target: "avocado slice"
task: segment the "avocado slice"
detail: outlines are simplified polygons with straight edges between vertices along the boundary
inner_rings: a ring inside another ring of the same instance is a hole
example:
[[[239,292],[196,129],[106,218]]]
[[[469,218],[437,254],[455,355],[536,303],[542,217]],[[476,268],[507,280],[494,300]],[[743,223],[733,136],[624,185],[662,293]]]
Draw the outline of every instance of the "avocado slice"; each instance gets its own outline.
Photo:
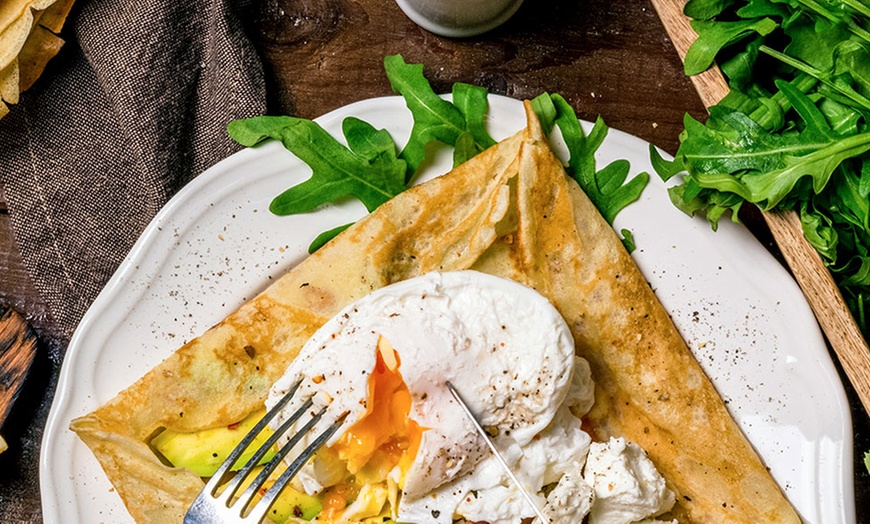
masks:
[[[182,432],[166,429],[151,440],[152,447],[161,453],[173,466],[186,468],[203,477],[211,477],[235,447],[265,414],[265,410],[257,410],[236,424],[192,432]],[[236,471],[242,467],[273,432],[268,425],[245,451],[230,470]],[[273,448],[263,458],[260,463],[268,462],[276,454]]]
[[[311,496],[288,485],[278,496],[267,514],[269,520],[278,523],[283,523],[292,517],[296,520],[304,520],[309,521],[321,512],[323,506],[320,498],[316,496]],[[261,465],[252,470],[246,479],[238,486],[238,492],[242,494],[259,475],[263,469]],[[271,482],[267,481],[262,491],[271,487]],[[281,467],[273,474],[273,478],[281,473]],[[255,501],[260,499],[255,497]]]
[[[285,522],[292,517],[298,519],[309,521],[321,512],[322,508],[322,502],[318,497],[312,496],[288,486],[281,493],[277,498],[267,514],[268,519],[279,524]]]

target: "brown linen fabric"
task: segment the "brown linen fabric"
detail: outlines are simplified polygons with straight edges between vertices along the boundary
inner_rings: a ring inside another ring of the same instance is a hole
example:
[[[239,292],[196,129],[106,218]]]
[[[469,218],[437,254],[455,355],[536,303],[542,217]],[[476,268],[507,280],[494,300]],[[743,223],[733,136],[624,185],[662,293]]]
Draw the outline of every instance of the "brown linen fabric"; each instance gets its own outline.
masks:
[[[177,190],[199,173],[239,148],[225,133],[228,121],[264,113],[266,102],[262,65],[251,42],[247,39],[236,13],[247,7],[248,0],[193,0],[185,2],[166,0],[82,0],[66,24],[64,49],[50,64],[44,75],[0,123],[0,176],[18,244],[31,277],[67,338],[152,217]]]

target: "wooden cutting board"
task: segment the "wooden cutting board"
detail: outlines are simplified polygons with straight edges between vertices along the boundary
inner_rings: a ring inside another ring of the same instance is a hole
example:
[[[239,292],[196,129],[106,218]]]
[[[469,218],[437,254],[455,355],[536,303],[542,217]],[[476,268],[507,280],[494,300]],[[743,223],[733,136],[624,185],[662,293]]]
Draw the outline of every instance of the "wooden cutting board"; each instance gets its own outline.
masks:
[[[853,385],[866,411],[870,414],[870,350],[834,281],[815,249],[804,238],[799,217],[795,212],[764,212],[763,216],[785,259],[800,286],[846,374]],[[683,12],[684,0],[651,0],[681,58],[684,59],[688,48],[697,36]],[[719,69],[715,67],[691,78],[705,106],[709,108],[723,98],[730,91]]]
[[[0,429],[20,391],[31,365],[36,352],[36,336],[26,321],[16,312],[5,306],[0,306]],[[0,452],[6,449],[6,442],[0,436]]]

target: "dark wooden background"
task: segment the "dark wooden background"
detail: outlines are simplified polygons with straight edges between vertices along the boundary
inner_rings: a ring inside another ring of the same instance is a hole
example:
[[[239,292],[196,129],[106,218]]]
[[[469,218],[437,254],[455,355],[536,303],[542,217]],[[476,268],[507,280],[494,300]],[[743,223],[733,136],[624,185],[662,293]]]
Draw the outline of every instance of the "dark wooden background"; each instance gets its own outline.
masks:
[[[676,151],[684,113],[703,119],[704,109],[689,80],[682,73],[681,64],[652,6],[645,0],[623,2],[608,0],[528,0],[507,24],[484,36],[459,40],[442,38],[424,31],[408,20],[392,0],[253,0],[253,8],[239,13],[265,64],[270,112],[311,118],[360,99],[392,94],[381,67],[384,55],[401,53],[408,62],[425,63],[425,73],[437,91],[448,91],[455,81],[485,85],[491,92],[518,98],[531,98],[545,91],[561,93],[575,108],[579,116],[590,121],[600,114],[611,127],[631,133],[672,153]],[[12,449],[0,456],[0,523],[41,522],[38,480],[38,458],[41,436],[66,344],[23,267],[4,202],[0,192],[0,300],[25,314],[40,336],[39,354],[20,398],[2,430]],[[870,508],[870,479],[860,458],[870,447],[870,422],[848,386],[855,427],[855,478],[859,520]],[[758,219],[746,217],[753,231],[775,255],[776,250]],[[51,64],[41,81],[50,83],[53,73]],[[67,35],[75,20],[75,9],[67,26]],[[63,51],[54,61],[65,60]]]

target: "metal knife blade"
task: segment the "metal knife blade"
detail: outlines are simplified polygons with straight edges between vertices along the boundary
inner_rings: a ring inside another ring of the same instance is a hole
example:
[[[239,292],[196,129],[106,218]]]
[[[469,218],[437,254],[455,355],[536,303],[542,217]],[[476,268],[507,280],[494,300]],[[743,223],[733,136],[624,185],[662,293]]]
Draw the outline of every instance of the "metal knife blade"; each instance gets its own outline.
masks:
[[[447,381],[446,386],[452,395],[474,426],[476,430],[483,439],[512,482],[521,493],[528,504],[534,511],[535,515],[539,519],[541,523],[549,523],[550,519],[546,517],[531,495],[525,488],[516,476],[477,419],[451,382]]]

